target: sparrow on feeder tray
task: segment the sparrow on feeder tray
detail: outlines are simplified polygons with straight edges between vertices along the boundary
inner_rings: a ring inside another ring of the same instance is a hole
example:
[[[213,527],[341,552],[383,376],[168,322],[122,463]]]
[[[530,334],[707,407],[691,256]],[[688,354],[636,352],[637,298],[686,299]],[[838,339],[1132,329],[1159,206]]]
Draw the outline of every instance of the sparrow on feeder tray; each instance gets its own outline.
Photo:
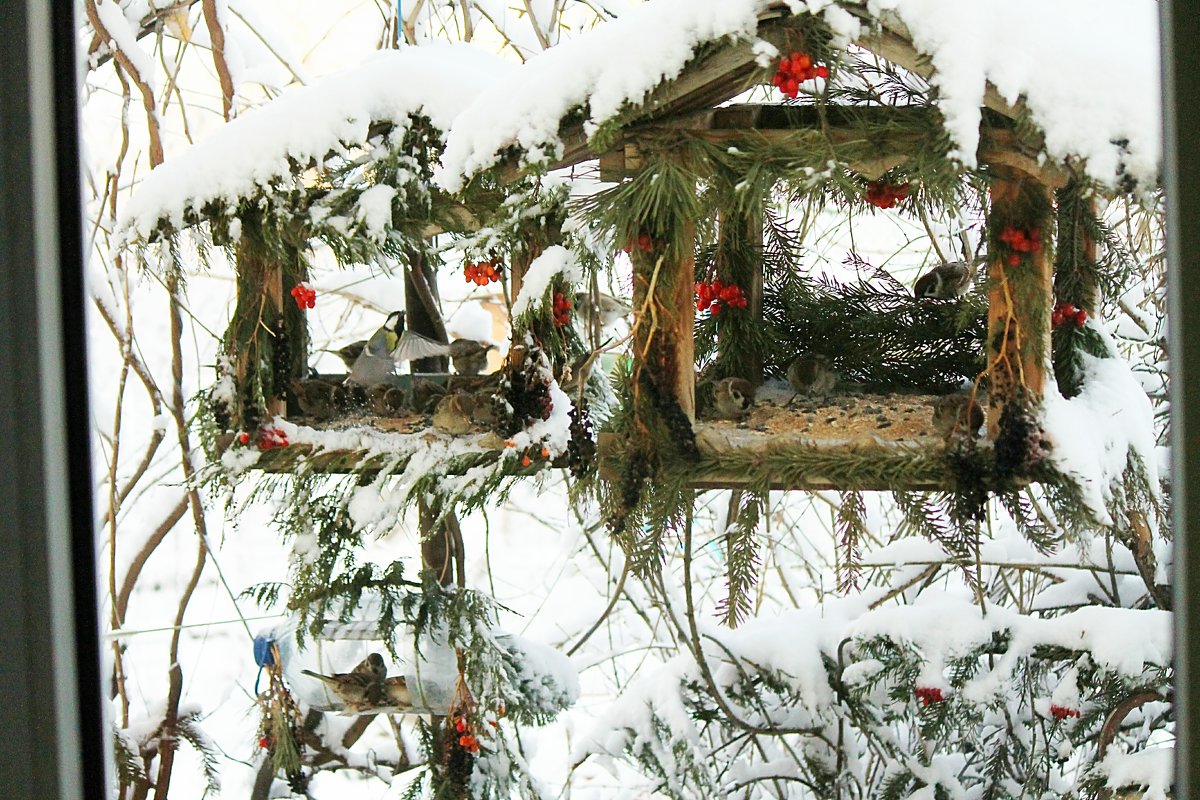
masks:
[[[935,427],[944,438],[954,433],[960,433],[973,437],[985,422],[984,412],[980,403],[964,394],[955,394],[935,398],[933,402],[933,422]]]
[[[438,404],[433,415],[433,426],[440,431],[452,435],[461,435],[470,431],[473,426],[471,415],[475,404],[472,398],[464,394],[454,394],[444,397]]]
[[[388,678],[384,681],[383,704],[401,709],[413,707],[412,694],[404,677],[394,676]]]
[[[398,415],[406,411],[406,400],[403,390],[397,387],[384,384],[378,384],[367,389],[367,396],[374,414],[385,417]]]
[[[735,377],[729,377],[718,381],[713,386],[713,416],[720,419],[738,419],[748,415],[753,404],[756,391],[754,384],[747,380]]]
[[[327,419],[336,415],[339,410],[345,406],[347,400],[346,391],[342,386],[319,379],[310,379],[302,381],[293,380],[289,386],[304,414],[317,419]]]
[[[788,382],[797,395],[816,396],[828,394],[836,387],[840,380],[840,376],[827,356],[817,353],[806,353],[797,357],[789,364],[787,372]]]

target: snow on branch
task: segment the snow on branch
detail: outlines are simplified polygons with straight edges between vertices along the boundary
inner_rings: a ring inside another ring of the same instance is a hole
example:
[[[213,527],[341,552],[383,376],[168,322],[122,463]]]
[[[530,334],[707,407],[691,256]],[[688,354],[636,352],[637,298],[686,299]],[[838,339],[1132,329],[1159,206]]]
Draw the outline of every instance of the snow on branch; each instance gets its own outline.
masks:
[[[1044,132],[1046,153],[1055,160],[1083,159],[1091,176],[1112,186],[1126,176],[1144,186],[1156,183],[1159,159],[1158,6],[1151,0],[1016,0],[844,0],[837,4],[815,0],[788,0],[784,3],[793,14],[820,13],[838,42],[856,41],[869,50],[876,41],[875,28],[881,26],[910,41],[918,55],[928,58],[936,102],[955,147],[951,154],[969,167],[975,167],[984,94],[992,89]],[[493,166],[513,147],[530,163],[543,162],[562,152],[561,123],[582,108],[589,134],[668,80],[678,77],[701,46],[726,39],[753,40],[761,16],[778,9],[778,0],[652,0],[589,32],[556,46],[532,59],[489,92],[482,93],[461,115],[449,133],[439,183],[451,192],[461,189],[472,176]]]
[[[956,148],[952,154],[969,166],[975,166],[984,93],[990,83],[1011,106],[1023,102],[1033,122],[1044,132],[1046,153],[1054,159],[1085,158],[1089,175],[1112,186],[1124,174],[1146,187],[1156,182],[1160,157],[1159,5],[1151,0],[869,0],[846,5],[863,6],[880,21],[901,20],[918,52],[928,55],[932,69],[931,83],[938,89],[937,103]],[[869,35],[862,43],[869,48]]]
[[[466,103],[512,65],[480,49],[464,45],[437,45],[380,53],[354,69],[331,75],[308,86],[292,89],[262,108],[239,117],[210,137],[167,161],[144,180],[126,205],[119,227],[127,238],[147,238],[164,222],[175,228],[183,227],[186,214],[198,214],[209,201],[242,199],[293,173],[292,163],[322,162],[330,152],[366,144],[372,124],[383,122],[404,125],[412,115],[422,114],[443,131]]]

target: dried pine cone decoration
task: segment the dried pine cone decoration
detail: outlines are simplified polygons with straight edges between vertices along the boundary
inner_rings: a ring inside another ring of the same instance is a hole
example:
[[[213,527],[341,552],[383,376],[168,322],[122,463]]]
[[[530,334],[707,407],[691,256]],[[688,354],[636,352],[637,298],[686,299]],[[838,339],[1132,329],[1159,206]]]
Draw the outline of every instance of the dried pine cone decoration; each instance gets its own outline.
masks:
[[[625,532],[630,516],[641,501],[643,493],[654,470],[644,453],[633,448],[626,456],[626,461],[619,484],[619,506],[609,514],[608,525],[613,534],[620,534]]]
[[[511,348],[499,385],[499,390],[495,398],[495,409],[498,420],[497,429],[502,436],[512,436],[526,429],[532,424],[549,418],[553,408],[549,390],[553,376],[550,364],[543,350],[528,342]]]
[[[952,496],[952,510],[955,521],[961,524],[970,521],[980,521],[984,519],[985,509],[989,494],[989,474],[985,463],[981,458],[974,438],[958,437],[947,449],[944,456],[949,470],[954,479],[954,492]]]
[[[440,751],[443,757],[439,796],[458,797],[470,797],[470,780],[474,767],[475,757],[471,751],[460,744],[460,735],[454,728],[452,724],[444,723],[440,732],[441,744]]]
[[[1049,445],[1027,404],[1018,400],[1007,403],[1003,409],[998,424],[999,430],[995,445],[995,466],[994,475],[997,485],[1003,485],[1011,479],[1026,475],[1046,457]]]
[[[565,455],[567,467],[574,478],[580,479],[594,469],[596,464],[596,445],[591,421],[586,408],[574,405],[570,413],[570,437]]]
[[[651,398],[653,407],[660,417],[670,444],[682,455],[691,459],[697,459],[700,455],[696,444],[695,435],[692,424],[674,397],[660,389],[644,369],[640,378],[641,390]]]

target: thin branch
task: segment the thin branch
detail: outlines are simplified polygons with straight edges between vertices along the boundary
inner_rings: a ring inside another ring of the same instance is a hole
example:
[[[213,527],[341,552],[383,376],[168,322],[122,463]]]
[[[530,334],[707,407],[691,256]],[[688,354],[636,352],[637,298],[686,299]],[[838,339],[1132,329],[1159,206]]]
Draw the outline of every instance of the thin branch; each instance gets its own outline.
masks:
[[[235,89],[232,78],[225,55],[225,27],[222,23],[216,5],[216,0],[203,0],[203,13],[210,36],[212,53],[214,64],[221,88],[223,115],[227,122],[236,114],[233,104]]]

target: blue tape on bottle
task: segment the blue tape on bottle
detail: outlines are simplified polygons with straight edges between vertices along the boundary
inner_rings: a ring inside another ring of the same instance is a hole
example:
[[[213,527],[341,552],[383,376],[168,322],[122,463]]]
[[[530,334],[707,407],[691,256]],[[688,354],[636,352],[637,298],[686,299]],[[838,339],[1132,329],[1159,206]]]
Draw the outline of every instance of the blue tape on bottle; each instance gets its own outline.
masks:
[[[275,641],[267,635],[259,635],[254,638],[253,646],[254,658],[257,665],[261,667],[268,666],[274,666],[275,662],[272,647]]]

